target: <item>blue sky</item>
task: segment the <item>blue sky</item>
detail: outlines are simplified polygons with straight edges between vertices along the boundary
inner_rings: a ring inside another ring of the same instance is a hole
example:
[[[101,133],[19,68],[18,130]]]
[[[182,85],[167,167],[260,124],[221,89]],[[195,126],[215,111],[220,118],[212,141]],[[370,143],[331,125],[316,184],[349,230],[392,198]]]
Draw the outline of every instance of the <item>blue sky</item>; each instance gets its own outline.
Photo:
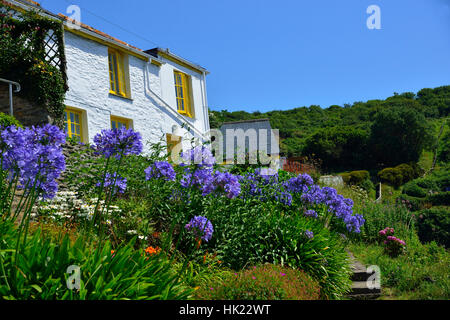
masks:
[[[207,84],[209,105],[211,109],[258,111],[282,110],[315,104],[325,108],[331,105],[386,98],[396,92],[417,91],[423,88],[450,85],[450,0],[311,0],[307,1],[293,0],[167,0],[163,1],[143,0],[38,0],[44,8],[57,13],[65,13],[70,4],[80,5],[83,22],[142,49],[157,47],[169,48],[175,53],[201,65],[210,71]],[[369,30],[365,24],[370,15],[365,12],[369,5],[378,5],[381,11],[381,30]]]

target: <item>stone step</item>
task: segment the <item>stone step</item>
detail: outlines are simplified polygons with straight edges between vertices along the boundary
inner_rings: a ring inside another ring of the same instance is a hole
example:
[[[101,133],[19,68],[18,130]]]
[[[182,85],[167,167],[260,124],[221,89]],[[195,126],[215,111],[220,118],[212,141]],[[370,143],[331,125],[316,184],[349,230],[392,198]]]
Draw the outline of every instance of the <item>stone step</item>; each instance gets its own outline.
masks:
[[[368,288],[367,283],[366,281],[354,281],[352,285],[351,291],[349,295],[351,296],[354,295],[362,295],[379,296],[381,293],[381,288],[374,288],[372,289]]]
[[[367,270],[359,270],[355,272],[354,271],[351,277],[351,280],[354,281],[364,281],[368,280],[370,276],[374,274],[374,272],[372,273],[367,273]]]

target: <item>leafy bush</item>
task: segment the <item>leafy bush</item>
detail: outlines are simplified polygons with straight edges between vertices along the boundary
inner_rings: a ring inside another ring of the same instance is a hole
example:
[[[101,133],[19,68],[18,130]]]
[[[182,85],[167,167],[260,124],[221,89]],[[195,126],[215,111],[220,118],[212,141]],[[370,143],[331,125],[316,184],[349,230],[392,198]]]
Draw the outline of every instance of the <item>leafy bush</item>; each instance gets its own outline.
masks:
[[[427,194],[425,190],[420,187],[417,182],[413,181],[411,181],[409,182],[403,186],[403,193],[413,197],[417,197],[422,198],[426,197]]]
[[[364,170],[359,170],[361,171],[354,171],[347,173],[345,173],[341,174],[345,183],[348,184],[352,184],[359,185],[364,181],[370,178],[370,176],[369,172]]]
[[[428,195],[426,199],[426,201],[431,203],[435,206],[441,206],[439,205],[446,206],[450,206],[450,191],[446,191],[448,192],[440,192]]]
[[[0,127],[7,127],[13,125],[17,127],[22,127],[22,126],[18,120],[14,117],[1,112],[0,113]]]
[[[396,198],[396,203],[404,206],[410,210],[412,211],[416,211],[420,210],[424,208],[426,203],[426,198],[421,198],[409,196],[405,194],[402,194]]]
[[[378,176],[381,181],[389,184],[397,188],[402,185],[403,181],[402,171],[396,168],[386,168],[378,172]]]
[[[429,209],[418,212],[418,236],[422,242],[428,242],[435,241],[440,244],[448,248],[450,247],[450,209],[443,207],[434,207]]]
[[[398,187],[413,179],[417,176],[417,172],[413,166],[406,164],[401,164],[397,166],[392,168],[386,168],[378,172],[378,176],[380,180],[389,184],[395,187]]]
[[[216,283],[210,283],[196,292],[196,297],[200,299],[211,300],[316,300],[320,298],[320,287],[318,283],[305,273],[303,271],[280,266],[281,265],[264,264],[266,265],[255,266],[247,270],[245,270],[228,277],[225,281]]]

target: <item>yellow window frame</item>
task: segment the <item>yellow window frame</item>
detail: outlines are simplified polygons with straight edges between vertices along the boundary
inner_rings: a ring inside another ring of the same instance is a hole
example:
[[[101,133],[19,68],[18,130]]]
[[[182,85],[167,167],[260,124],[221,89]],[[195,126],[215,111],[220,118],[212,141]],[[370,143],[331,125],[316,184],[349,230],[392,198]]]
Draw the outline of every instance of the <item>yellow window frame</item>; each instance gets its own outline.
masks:
[[[83,140],[83,115],[81,111],[76,110],[68,108],[66,108],[64,112],[65,114],[65,128],[67,136],[71,138],[77,138],[81,143]]]
[[[125,126],[127,128],[125,129],[130,129],[130,120],[126,118],[114,116],[111,116],[111,128],[113,129],[117,128],[117,129],[121,127],[121,126]]]
[[[125,70],[124,61],[124,54],[117,50],[108,47],[108,59],[110,82],[110,93],[121,96],[127,97],[126,82]]]
[[[174,71],[175,92],[176,96],[177,109],[180,114],[183,114],[189,117],[192,117],[192,111],[190,97],[189,79],[188,75],[179,71]]]

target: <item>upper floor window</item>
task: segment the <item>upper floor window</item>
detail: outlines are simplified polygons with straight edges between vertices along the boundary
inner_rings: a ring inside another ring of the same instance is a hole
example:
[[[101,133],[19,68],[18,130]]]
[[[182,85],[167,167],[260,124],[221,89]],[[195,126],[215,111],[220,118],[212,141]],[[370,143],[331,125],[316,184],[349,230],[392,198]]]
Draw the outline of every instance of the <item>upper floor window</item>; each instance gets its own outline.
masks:
[[[178,71],[174,71],[175,86],[177,106],[177,111],[181,114],[187,115],[189,117],[193,117],[192,107],[191,102],[191,96],[190,89],[189,76],[188,75]]]
[[[127,89],[127,77],[126,73],[127,69],[125,65],[127,61],[126,56],[121,52],[117,50],[109,48],[108,51],[109,71],[110,79],[110,93],[125,97],[129,97],[129,93]]]

